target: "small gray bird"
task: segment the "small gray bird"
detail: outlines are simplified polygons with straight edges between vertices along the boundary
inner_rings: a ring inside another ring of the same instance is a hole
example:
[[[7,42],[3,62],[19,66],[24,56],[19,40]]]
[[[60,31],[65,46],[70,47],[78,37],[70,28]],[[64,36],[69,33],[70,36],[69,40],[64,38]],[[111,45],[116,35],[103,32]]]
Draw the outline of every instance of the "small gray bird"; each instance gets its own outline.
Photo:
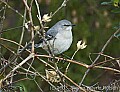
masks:
[[[56,55],[59,54],[63,53],[64,51],[68,50],[72,43],[73,38],[72,33],[72,26],[74,26],[74,24],[71,24],[71,22],[67,20],[62,20],[58,22],[52,27],[47,31],[45,35],[46,42],[45,41],[45,40],[41,39],[38,44],[35,44],[36,49],[37,48],[41,47],[47,51],[49,54],[49,50],[48,47],[49,45],[49,47],[51,52]],[[47,44],[46,43],[47,42]],[[47,45],[48,44],[48,46]]]

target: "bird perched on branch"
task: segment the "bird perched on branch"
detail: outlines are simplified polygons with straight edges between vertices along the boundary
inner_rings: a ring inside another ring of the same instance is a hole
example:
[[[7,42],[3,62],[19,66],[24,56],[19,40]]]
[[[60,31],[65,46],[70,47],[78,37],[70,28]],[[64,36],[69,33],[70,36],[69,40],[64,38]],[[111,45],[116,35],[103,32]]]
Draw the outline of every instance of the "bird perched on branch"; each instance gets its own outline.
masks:
[[[39,43],[35,44],[35,48],[37,48],[41,47],[47,51],[48,53],[52,52],[51,53],[56,55],[59,54],[63,53],[64,51],[68,50],[72,43],[73,38],[72,33],[72,27],[75,25],[70,22],[71,21],[66,20],[62,20],[58,22],[46,32],[45,37],[45,39],[40,39]]]

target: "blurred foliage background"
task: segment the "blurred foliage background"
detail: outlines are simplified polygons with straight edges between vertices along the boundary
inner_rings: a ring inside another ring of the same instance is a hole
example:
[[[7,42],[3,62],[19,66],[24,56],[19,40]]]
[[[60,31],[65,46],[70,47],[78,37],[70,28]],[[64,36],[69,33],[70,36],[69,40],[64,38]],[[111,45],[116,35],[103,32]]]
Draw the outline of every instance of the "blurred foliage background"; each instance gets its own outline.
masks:
[[[66,55],[70,57],[72,56],[77,47],[76,46],[77,42],[82,39],[86,41],[87,43],[87,48],[83,50],[81,50],[75,55],[74,60],[78,60],[76,61],[81,62],[88,64],[92,64],[89,57],[91,52],[92,53],[99,53],[102,48],[111,35],[116,31],[119,26],[120,18],[120,14],[115,12],[113,12],[119,8],[119,7],[120,6],[116,7],[113,5],[101,5],[102,2],[107,1],[109,2],[111,0],[69,0],[69,1],[66,6],[67,7],[64,7],[57,13],[55,15],[52,19],[53,20],[46,25],[50,27],[60,20],[65,19],[70,20],[73,24],[77,24],[76,25],[73,29],[73,43],[69,50],[64,53]],[[87,76],[83,84],[88,85],[92,85],[98,82],[99,82],[100,85],[108,85],[111,81],[120,79],[120,74],[116,75],[112,72],[99,69],[92,69]],[[23,21],[22,17],[15,12],[13,11],[9,8],[7,8],[6,11],[5,19],[3,23],[3,28],[4,30],[12,28],[19,26],[22,26],[22,21]],[[48,14],[51,12],[53,12],[62,4],[63,0],[38,0],[40,8],[41,13],[42,17],[44,14]],[[68,72],[68,76],[78,84],[81,80],[84,74],[87,69],[74,64],[71,64]],[[105,48],[104,54],[111,56],[115,58],[120,57],[120,41],[116,38],[114,38],[109,44],[106,49]],[[1,35],[1,37],[12,40],[18,42],[19,42],[22,28],[18,28],[20,29],[16,29],[5,32]],[[27,80],[23,81],[17,82],[17,85],[19,85],[23,86],[26,90],[26,92],[39,92],[38,88],[35,83],[30,80]],[[22,14],[24,13],[24,9],[25,7],[22,1],[23,0],[8,0],[8,4],[13,8],[18,11]],[[32,14],[34,25],[39,25],[39,22],[37,18],[37,11],[35,3],[34,2],[32,9]],[[45,74],[45,65],[39,62],[34,62],[33,65],[35,68],[43,74]],[[44,81],[39,78],[38,77],[39,84],[44,91],[45,92],[49,92],[50,89],[48,84]],[[5,58],[8,59],[11,55],[11,54],[7,49],[3,48],[2,47],[1,51]],[[10,43],[2,41],[0,42],[2,43],[9,47],[16,52],[17,48],[17,46],[11,43]],[[23,42],[23,45],[30,40],[30,34],[26,29]],[[63,68],[61,70],[65,68],[68,63],[69,62],[59,62],[59,67]],[[90,59],[94,60],[95,59],[97,55],[93,54],[92,54]],[[102,57],[96,62],[100,62],[104,60],[106,58]],[[1,2],[0,5],[1,10],[2,8],[5,4]],[[41,49],[37,49],[36,52],[40,52],[43,50]],[[113,63],[108,63],[104,66],[109,66]],[[118,65],[114,64],[115,68],[119,69]],[[19,76],[14,79],[16,80],[21,76]],[[26,57],[26,54],[23,54],[23,57]],[[36,39],[37,43],[38,39]],[[1,11],[0,13],[3,14]],[[30,2],[30,0],[27,1]]]

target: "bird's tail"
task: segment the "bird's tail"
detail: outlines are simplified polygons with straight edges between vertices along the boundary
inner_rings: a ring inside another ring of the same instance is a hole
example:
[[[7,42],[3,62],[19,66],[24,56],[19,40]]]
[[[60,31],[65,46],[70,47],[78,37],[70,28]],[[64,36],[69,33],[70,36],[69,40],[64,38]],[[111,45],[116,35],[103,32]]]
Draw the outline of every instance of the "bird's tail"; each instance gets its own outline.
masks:
[[[30,45],[26,46],[25,44],[25,48],[21,49],[19,49],[19,53],[23,52],[26,48],[27,49],[29,50],[33,47],[31,45],[29,46]],[[34,47],[35,48],[43,47],[42,46],[42,44],[40,42],[39,44],[35,44]]]
[[[35,44],[34,47],[37,48],[42,47],[42,44]]]
[[[37,48],[42,47],[42,44],[34,44],[34,48]],[[27,49],[31,49],[32,48],[31,44]]]

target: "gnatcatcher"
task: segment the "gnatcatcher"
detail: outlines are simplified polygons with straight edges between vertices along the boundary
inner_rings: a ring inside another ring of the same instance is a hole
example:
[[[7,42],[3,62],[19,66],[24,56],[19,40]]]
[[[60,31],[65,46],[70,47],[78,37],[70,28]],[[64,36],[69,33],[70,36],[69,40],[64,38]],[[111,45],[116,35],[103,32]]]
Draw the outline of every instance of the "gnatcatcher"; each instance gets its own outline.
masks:
[[[45,35],[46,43],[45,40],[41,39],[38,44],[35,44],[36,49],[37,48],[41,47],[47,51],[49,54],[49,50],[50,49],[51,52],[56,55],[56,54],[60,54],[67,50],[68,50],[72,43],[73,38],[72,33],[72,26],[74,26],[74,24],[71,24],[71,22],[67,20],[62,20],[58,22],[52,27],[47,31]],[[48,45],[49,47],[49,48],[48,50]]]

